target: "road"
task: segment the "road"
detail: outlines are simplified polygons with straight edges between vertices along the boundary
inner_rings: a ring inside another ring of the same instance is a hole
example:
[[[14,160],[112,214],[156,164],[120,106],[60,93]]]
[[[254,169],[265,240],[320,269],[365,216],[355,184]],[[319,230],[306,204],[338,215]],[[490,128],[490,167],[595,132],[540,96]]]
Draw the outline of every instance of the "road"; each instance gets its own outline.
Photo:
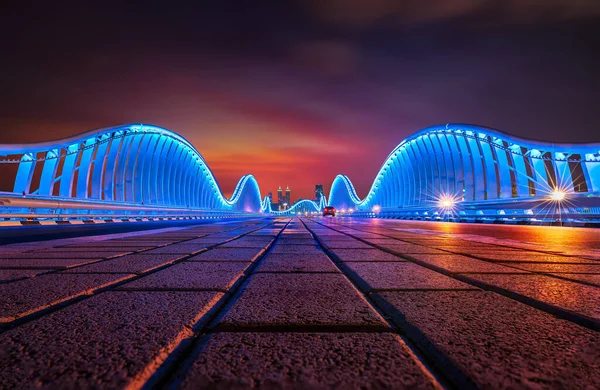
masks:
[[[268,388],[298,389],[349,388],[600,388],[600,239],[598,230],[555,227],[506,226],[343,218],[263,218],[203,224],[159,226],[149,230],[122,232],[102,231],[90,236],[64,237],[0,246],[0,388],[50,387],[55,388]]]

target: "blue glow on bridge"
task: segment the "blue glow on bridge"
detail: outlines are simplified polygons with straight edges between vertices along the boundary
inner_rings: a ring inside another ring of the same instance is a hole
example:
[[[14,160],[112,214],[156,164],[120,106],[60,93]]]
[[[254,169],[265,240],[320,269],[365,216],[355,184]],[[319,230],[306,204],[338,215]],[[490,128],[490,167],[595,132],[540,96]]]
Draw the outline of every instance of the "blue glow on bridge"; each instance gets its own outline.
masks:
[[[222,216],[266,214],[279,215],[316,215],[327,205],[335,206],[340,214],[358,217],[381,217],[429,219],[489,219],[529,218],[565,213],[573,218],[600,220],[600,144],[554,144],[522,139],[480,126],[457,124],[435,126],[419,131],[399,144],[384,162],[366,196],[361,200],[347,175],[339,175],[333,180],[328,203],[324,196],[318,201],[300,200],[284,211],[273,211],[269,197],[262,199],[257,181],[249,174],[242,177],[229,199],[224,196],[213,174],[200,154],[186,139],[166,129],[146,124],[131,124],[100,129],[57,141],[19,145],[0,145],[0,163],[16,167],[12,191],[0,193],[0,217],[7,219],[54,218],[109,218],[117,216]]]
[[[587,214],[600,215],[600,144],[553,144],[522,139],[479,126],[459,124],[447,124],[421,130],[399,144],[384,162],[365,198],[360,200],[348,176],[338,175],[332,184],[329,199],[329,205],[339,208],[355,208],[358,216],[417,217],[454,214],[458,217],[470,215],[494,217],[512,215],[531,215],[534,209],[537,214],[549,214],[556,205],[551,203],[561,194],[559,202],[565,201],[565,210],[583,217]]]
[[[53,142],[19,145],[0,145],[0,163],[18,164],[12,193],[4,193],[3,206],[23,206],[20,211],[25,213],[34,200],[38,202],[34,208],[51,211],[57,207],[61,208],[62,213],[76,213],[86,209],[108,213],[116,207],[121,213],[125,210],[137,210],[142,214],[178,213],[182,215],[200,211],[219,211],[255,213],[265,211],[258,184],[252,175],[243,175],[229,199],[224,196],[212,172],[199,152],[184,138],[166,129],[155,126],[142,124],[132,124],[101,129]],[[18,212],[19,207],[2,207],[3,211]],[[45,202],[62,200],[62,205],[51,203]],[[15,199],[14,195],[21,196],[26,200]]]
[[[286,210],[278,211],[272,211],[269,202],[269,207],[267,211],[275,215],[303,215],[301,216],[309,215],[313,215],[316,213],[320,213],[327,204],[326,197],[322,196],[320,199],[319,204],[313,200],[300,200],[294,203],[291,207]]]

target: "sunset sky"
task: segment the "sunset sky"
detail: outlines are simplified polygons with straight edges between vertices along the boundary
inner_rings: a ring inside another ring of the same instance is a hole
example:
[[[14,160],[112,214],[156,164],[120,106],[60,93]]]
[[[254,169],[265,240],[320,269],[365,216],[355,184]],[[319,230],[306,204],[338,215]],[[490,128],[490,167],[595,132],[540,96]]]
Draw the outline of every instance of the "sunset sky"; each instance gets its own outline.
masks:
[[[551,141],[600,142],[598,96],[600,89],[600,0],[415,1],[371,0],[258,1],[200,1],[196,7],[149,1],[110,6],[110,2],[64,1],[4,2],[0,11],[0,143],[45,141],[119,123],[142,122],[166,127],[188,138],[204,156],[226,194],[230,194],[242,174],[255,174],[263,194],[289,184],[293,198],[314,196],[314,184],[323,183],[327,191],[336,174],[347,174],[364,197],[383,160],[399,142],[422,127],[449,122],[464,122],[480,124],[525,137]]]

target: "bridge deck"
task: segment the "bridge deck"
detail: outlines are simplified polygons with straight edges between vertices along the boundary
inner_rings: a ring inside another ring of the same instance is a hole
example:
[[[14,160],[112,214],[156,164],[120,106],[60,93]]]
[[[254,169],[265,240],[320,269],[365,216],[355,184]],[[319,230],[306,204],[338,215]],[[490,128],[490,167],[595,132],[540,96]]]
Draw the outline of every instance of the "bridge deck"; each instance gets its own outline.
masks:
[[[374,220],[280,218],[251,220],[102,236],[73,238],[0,247],[0,388],[47,386],[56,388],[119,387],[243,388],[250,387],[275,388],[516,388],[529,387],[600,388],[600,254],[597,230],[463,225]]]

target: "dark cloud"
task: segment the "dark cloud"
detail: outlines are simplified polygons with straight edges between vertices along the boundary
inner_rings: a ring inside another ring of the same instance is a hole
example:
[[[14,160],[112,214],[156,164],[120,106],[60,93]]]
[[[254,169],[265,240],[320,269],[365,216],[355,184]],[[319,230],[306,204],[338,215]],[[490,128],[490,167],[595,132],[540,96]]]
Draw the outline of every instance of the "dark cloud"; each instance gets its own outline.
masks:
[[[431,0],[427,1],[417,0],[311,0],[302,3],[311,13],[324,22],[339,26],[365,27],[383,22],[394,23],[417,24],[427,22],[434,22],[452,19],[484,17],[497,22],[517,22],[521,23],[557,21],[578,18],[587,18],[600,16],[600,3],[596,0]]]
[[[215,174],[226,191],[232,190],[238,177],[253,168],[265,192],[281,184],[294,186],[294,196],[310,197],[314,183],[330,184],[336,173],[347,173],[364,195],[384,158],[404,138],[420,128],[444,122],[468,122],[490,126],[528,138],[573,142],[598,141],[598,112],[600,18],[598,1],[433,1],[335,0],[308,2],[262,1],[216,2],[166,6],[164,2],[65,2],[8,3],[0,16],[0,86],[0,142],[35,141],[61,137],[98,127],[127,122],[148,122],[168,127],[190,139],[215,167]],[[254,163],[245,164],[231,155],[245,156]]]

